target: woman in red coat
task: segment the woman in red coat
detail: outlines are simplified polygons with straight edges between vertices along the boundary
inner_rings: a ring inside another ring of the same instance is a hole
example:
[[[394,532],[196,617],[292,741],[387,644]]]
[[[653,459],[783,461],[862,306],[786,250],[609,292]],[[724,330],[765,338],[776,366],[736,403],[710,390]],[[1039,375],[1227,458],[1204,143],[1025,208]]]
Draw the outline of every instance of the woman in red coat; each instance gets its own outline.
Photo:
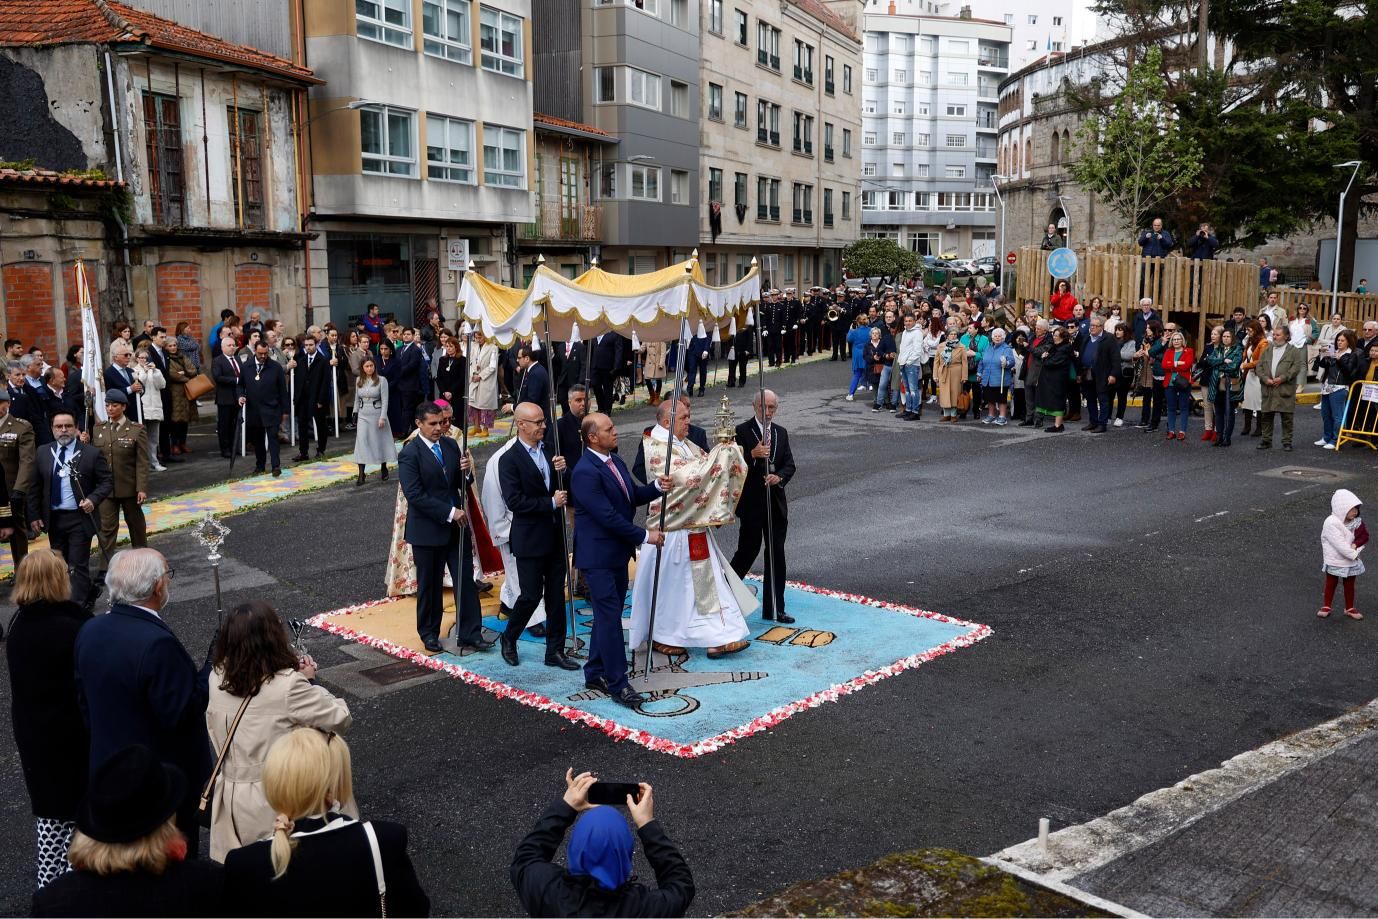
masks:
[[[1172,334],[1162,360],[1167,406],[1167,438],[1184,441],[1192,403],[1191,392],[1191,371],[1195,358],[1193,350],[1187,346],[1184,334],[1179,331]]]
[[[1065,280],[1059,280],[1056,285],[1055,291],[1050,298],[1050,302],[1053,320],[1065,323],[1070,322],[1073,318],[1073,311],[1078,302],[1077,298],[1071,293],[1069,283]]]

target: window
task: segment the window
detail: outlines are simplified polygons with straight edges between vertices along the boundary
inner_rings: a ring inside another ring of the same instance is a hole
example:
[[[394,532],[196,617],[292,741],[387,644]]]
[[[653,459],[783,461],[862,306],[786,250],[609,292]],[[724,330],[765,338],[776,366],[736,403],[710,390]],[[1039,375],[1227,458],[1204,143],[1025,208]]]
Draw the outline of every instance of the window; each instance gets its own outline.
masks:
[[[411,16],[411,0],[355,0],[356,20],[356,30],[359,37],[379,41],[408,49],[413,47]]]
[[[180,126],[179,98],[145,91],[143,102],[149,182],[154,224],[177,227],[185,222],[184,162]]]
[[[723,118],[723,88],[719,85],[710,83],[708,87],[708,117],[713,120],[721,121]]]
[[[709,173],[708,194],[709,200],[721,203],[723,199],[723,170],[720,168],[709,167]]]
[[[734,205],[745,208],[748,204],[747,196],[748,192],[748,175],[745,173],[734,173]]]
[[[740,9],[735,9],[736,32],[735,39],[739,45],[746,46],[748,42],[748,15]]]
[[[659,188],[660,180],[660,167],[633,164],[629,166],[629,198],[639,200],[660,201],[661,197]]]
[[[826,162],[834,162],[834,126],[830,123],[825,123],[823,140],[824,150],[824,158]]]
[[[852,153],[852,131],[844,128],[842,132],[842,155],[845,157],[851,157]]]
[[[473,161],[473,123],[435,115],[427,115],[427,178],[435,180],[470,183],[474,182]]]
[[[841,194],[841,219],[845,221],[851,219],[851,201],[852,197],[851,193],[844,190]]]
[[[876,198],[877,200],[877,193],[872,191],[865,191],[861,193],[861,210],[873,210],[877,209]]]
[[[1003,20],[1006,25],[1013,25],[1014,18],[1014,14],[1010,13],[1004,13],[1003,16]]]
[[[626,100],[635,105],[660,111],[661,107],[660,91],[661,87],[661,78],[653,74],[633,68],[627,68],[627,78],[628,88]]]
[[[481,65],[483,69],[520,77],[524,74],[523,59],[523,19],[488,7],[480,7],[480,31]]]
[[[905,115],[905,102],[896,100],[892,105],[891,114],[896,115]]]
[[[936,54],[937,50],[937,41],[936,36],[921,36],[920,41],[920,53],[930,56]]]
[[[524,131],[485,124],[483,134],[484,171],[483,180],[486,185],[516,188],[525,188]]]
[[[734,118],[734,126],[740,128],[747,128],[748,99],[745,93],[736,92],[735,95]]]
[[[383,106],[373,106],[360,109],[362,165],[363,172],[408,177],[416,177],[416,158],[414,146],[415,114],[411,111]]]
[[[670,204],[689,204],[689,172],[681,170],[670,170]]]
[[[824,89],[826,94],[830,95],[834,95],[835,91],[834,74],[834,58],[825,54],[824,79]]]
[[[950,53],[957,54],[968,54],[970,46],[968,41],[964,40],[954,40],[948,40],[948,49]]]
[[[876,176],[876,164],[871,162],[867,162],[863,164],[862,176],[867,177]]]
[[[931,146],[931,134],[924,132],[926,133],[917,133],[915,136],[915,146],[920,147],[926,147]]]
[[[968,74],[965,72],[953,72],[949,71],[947,75],[947,82],[952,85],[959,85],[963,86],[968,85]]]
[[[710,0],[709,9],[709,23],[708,27],[711,32],[721,35],[723,33],[724,17],[724,11],[723,0]]]
[[[878,68],[866,68],[864,72],[864,78],[867,83],[875,83],[879,82]]]
[[[671,80],[670,85],[671,94],[670,103],[670,114],[677,117],[688,118],[690,113],[689,90],[688,84]]]
[[[833,190],[825,188],[823,191],[823,225],[831,228],[834,224],[833,199]]]
[[[905,132],[892,132],[892,145],[904,145],[906,142],[906,136]]]
[[[780,60],[779,51],[781,35],[781,30],[771,27],[767,23],[758,20],[758,64],[768,67],[778,72],[780,68]]]
[[[876,133],[871,131],[863,132],[863,146],[874,146],[876,143]]]
[[[949,134],[945,136],[945,146],[949,148],[960,148],[966,146],[967,136],[963,134]]]
[[[596,67],[594,74],[594,103],[610,103],[615,101],[616,67]]]
[[[812,202],[813,186],[800,183],[793,183],[792,212],[792,223],[810,225],[813,221]]]
[[[942,250],[940,233],[916,233],[910,232],[908,236],[909,248],[920,255],[936,255]]]
[[[874,114],[877,110],[877,104],[876,100],[868,99],[863,101],[863,106],[862,110],[863,114]]]
[[[1054,52],[1060,52],[1064,50],[1064,43],[1061,41],[1054,41],[1050,43],[1052,46],[1050,50]]]
[[[908,209],[909,192],[900,191],[891,191],[887,193],[886,210],[904,210]]]
[[[852,94],[852,69],[850,65],[843,65],[843,93]]]
[[[794,112],[793,117],[793,152],[813,155],[813,131],[814,117],[800,112]]]
[[[814,81],[813,70],[813,63],[814,47],[796,39],[793,44],[793,78],[812,86]]]
[[[423,53],[446,58],[464,64],[471,64],[470,0],[423,0]]]
[[[948,104],[946,107],[946,115],[953,117],[965,117],[966,113],[966,105],[954,104]]]
[[[781,107],[777,104],[771,103],[764,100],[758,100],[758,131],[757,142],[778,147],[780,143],[779,122]]]
[[[928,116],[930,113],[930,106],[928,102],[917,102],[915,108],[915,115],[920,116]]]
[[[1054,27],[1058,27],[1062,26],[1063,22],[1063,17],[1059,16],[1052,16],[1052,24]]]
[[[914,210],[930,210],[930,206],[931,194],[928,192],[915,192]]]
[[[930,174],[928,163],[915,164],[914,173],[915,176],[921,178],[928,178]]]
[[[894,46],[893,51],[900,53],[908,53],[912,51],[912,42],[913,36],[905,34],[897,34],[892,36]]]
[[[898,83],[905,83],[908,79],[907,71],[903,69],[894,69],[894,81]]]
[[[945,167],[945,178],[966,178],[966,167],[963,165],[949,165]]]
[[[1027,17],[1028,25],[1037,25],[1038,19],[1037,14],[1029,14]]]
[[[757,220],[778,222],[780,217],[779,204],[780,180],[758,176],[757,183]]]
[[[672,26],[683,28],[687,26],[688,14],[688,4],[687,0],[670,0],[670,22]]]
[[[905,173],[905,167],[903,162],[892,163],[891,177],[902,177]]]
[[[1037,50],[1037,40],[1028,40],[1026,44],[1027,50],[1032,51]]]
[[[262,114],[257,111],[229,107],[228,114],[231,126],[230,149],[231,187],[237,222],[254,227],[263,227],[265,214],[262,163]]]

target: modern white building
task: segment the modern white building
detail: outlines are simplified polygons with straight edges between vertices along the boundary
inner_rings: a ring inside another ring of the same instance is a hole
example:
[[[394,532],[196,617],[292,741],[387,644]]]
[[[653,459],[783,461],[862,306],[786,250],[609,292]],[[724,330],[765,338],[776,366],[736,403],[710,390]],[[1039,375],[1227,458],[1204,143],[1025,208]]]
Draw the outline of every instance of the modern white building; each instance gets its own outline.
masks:
[[[1011,28],[1009,63],[1017,69],[1050,53],[1065,52],[1094,38],[1097,18],[1081,0],[963,0],[959,3],[948,0],[867,0],[867,14],[925,15],[959,17],[966,13],[975,18],[1001,22]]]
[[[972,18],[965,14],[955,18],[928,14],[868,13],[864,16],[865,37],[862,85],[862,236],[891,238],[918,253],[970,257],[995,254],[996,202],[990,177],[997,172],[998,86],[1007,75],[1012,28],[1002,22]]]

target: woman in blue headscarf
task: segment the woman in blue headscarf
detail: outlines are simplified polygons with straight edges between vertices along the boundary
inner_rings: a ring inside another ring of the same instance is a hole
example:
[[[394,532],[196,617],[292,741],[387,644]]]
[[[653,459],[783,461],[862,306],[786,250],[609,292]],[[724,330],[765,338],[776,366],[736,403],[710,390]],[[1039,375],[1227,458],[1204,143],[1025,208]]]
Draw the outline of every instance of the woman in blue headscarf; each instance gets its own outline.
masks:
[[[682,855],[654,818],[651,785],[641,782],[638,797],[628,796],[626,805],[640,836],[644,853],[656,877],[657,886],[653,889],[635,881],[632,874],[633,839],[625,818],[614,807],[590,805],[587,791],[598,779],[587,771],[576,777],[570,769],[566,774],[566,793],[549,807],[517,849],[509,873],[524,907],[531,916],[598,917],[684,916],[695,895],[692,875]],[[569,868],[563,868],[552,861],[571,823],[568,851]]]

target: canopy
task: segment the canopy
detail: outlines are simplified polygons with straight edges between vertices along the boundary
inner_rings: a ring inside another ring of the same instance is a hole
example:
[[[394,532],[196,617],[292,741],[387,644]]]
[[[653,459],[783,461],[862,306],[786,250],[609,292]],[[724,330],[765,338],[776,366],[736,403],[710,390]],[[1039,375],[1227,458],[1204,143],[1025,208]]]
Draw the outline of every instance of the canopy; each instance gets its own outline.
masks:
[[[690,333],[696,334],[700,321],[706,330],[724,327],[760,300],[760,272],[756,265],[739,281],[720,287],[706,284],[696,258],[648,274],[634,275],[611,274],[596,267],[571,280],[539,264],[526,291],[493,283],[472,270],[466,272],[457,299],[463,317],[478,326],[485,335],[506,346],[516,339],[544,332],[547,320],[552,340],[570,341],[576,322],[580,339],[612,331],[653,341],[679,339],[682,318],[688,317]]]

